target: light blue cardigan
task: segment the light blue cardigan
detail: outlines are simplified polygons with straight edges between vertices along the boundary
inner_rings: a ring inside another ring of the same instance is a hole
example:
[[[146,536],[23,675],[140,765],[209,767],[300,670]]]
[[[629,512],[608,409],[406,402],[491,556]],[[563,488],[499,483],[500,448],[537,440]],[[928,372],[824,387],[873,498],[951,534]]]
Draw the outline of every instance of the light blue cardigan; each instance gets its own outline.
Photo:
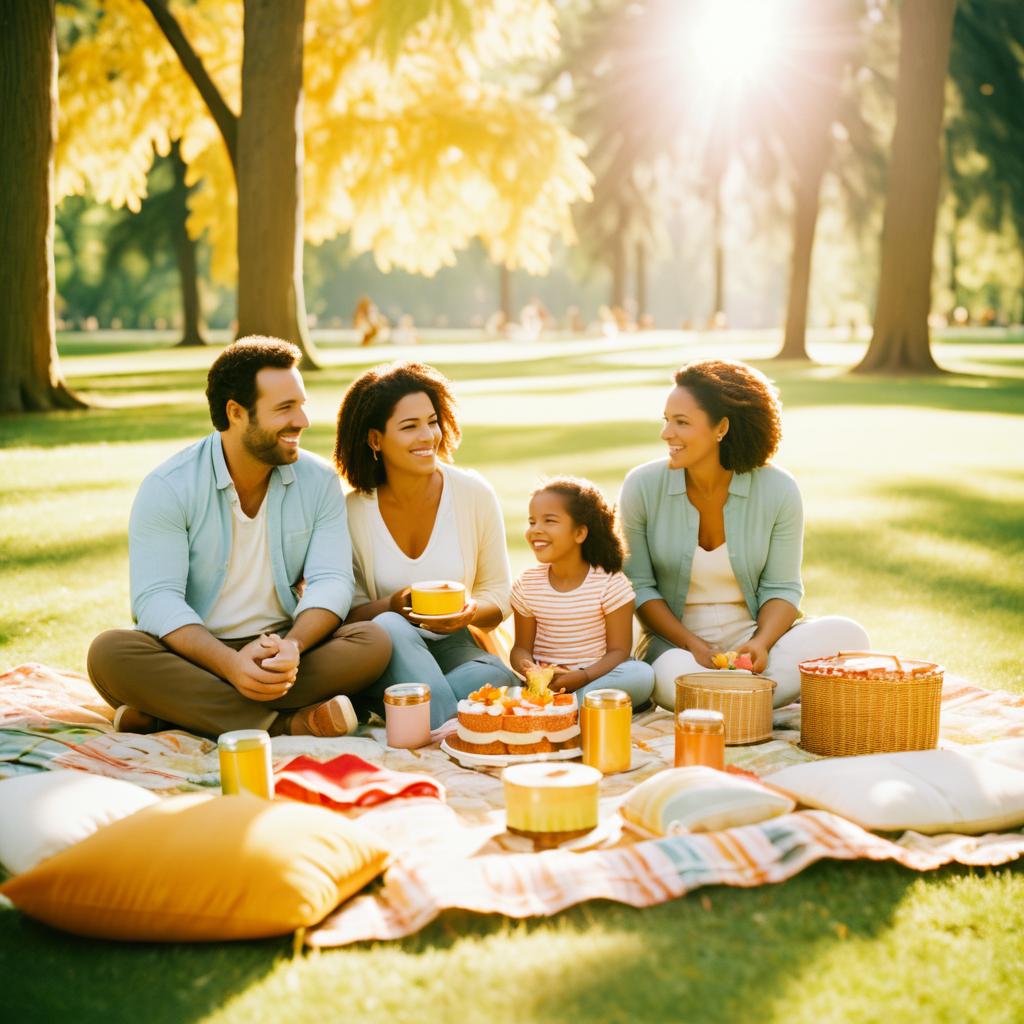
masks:
[[[776,466],[765,466],[746,473],[733,475],[723,513],[730,562],[753,620],[761,606],[772,598],[782,598],[798,608],[803,594],[801,575],[803,516],[800,492],[792,476]],[[681,618],[689,586],[693,557],[698,541],[699,514],[686,495],[685,470],[671,470],[665,457],[632,469],[625,479],[620,498],[620,515],[627,550],[624,569],[635,590],[637,609],[650,600],[664,599],[675,616]],[[645,628],[637,655],[650,662],[675,645]]]

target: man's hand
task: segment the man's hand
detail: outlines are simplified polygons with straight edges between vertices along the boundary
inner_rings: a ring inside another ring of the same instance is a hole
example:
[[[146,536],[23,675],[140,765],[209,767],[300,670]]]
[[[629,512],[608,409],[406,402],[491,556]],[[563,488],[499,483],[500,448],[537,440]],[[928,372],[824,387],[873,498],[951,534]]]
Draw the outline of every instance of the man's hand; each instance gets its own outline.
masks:
[[[755,636],[746,643],[737,648],[737,654],[747,653],[750,657],[752,662],[752,671],[756,674],[761,674],[767,666],[769,649],[767,645]]]
[[[228,681],[244,696],[251,700],[263,702],[277,699],[285,695],[291,688],[297,675],[297,658],[294,666],[286,670],[267,670],[262,667],[263,660],[269,656],[274,657],[274,649],[283,642],[267,636],[261,636],[251,641],[235,653]]]
[[[419,622],[415,616],[410,620],[431,632],[442,634],[451,634],[471,624],[477,610],[477,602],[471,598],[461,612],[442,618],[431,617],[429,621]]]
[[[268,636],[260,638],[265,649],[271,648],[269,656],[264,656],[259,666],[266,671],[281,673],[293,673],[297,671],[300,658],[300,652],[298,644],[293,640],[287,637],[281,638],[275,633]]]

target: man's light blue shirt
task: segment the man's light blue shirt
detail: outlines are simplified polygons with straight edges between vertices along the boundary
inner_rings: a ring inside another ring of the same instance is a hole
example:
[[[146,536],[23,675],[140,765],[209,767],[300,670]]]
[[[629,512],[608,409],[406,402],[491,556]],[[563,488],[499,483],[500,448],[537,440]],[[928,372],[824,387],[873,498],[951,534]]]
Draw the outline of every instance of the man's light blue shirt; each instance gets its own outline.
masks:
[[[793,477],[781,468],[770,465],[732,476],[724,509],[725,534],[729,560],[753,620],[767,601],[778,597],[799,608],[803,592],[801,576],[803,517],[801,494]],[[637,609],[650,600],[663,599],[676,617],[681,619],[689,587],[694,553],[697,546],[700,516],[686,494],[685,469],[670,469],[664,458],[634,468],[625,478],[620,498],[620,515],[627,550],[624,569],[635,590]],[[651,661],[674,645],[645,629],[638,655]]]
[[[203,624],[225,582],[231,549],[233,483],[225,461],[220,433],[214,432],[161,464],[144,479],[132,507],[129,525],[129,553],[131,606],[136,628],[160,638],[188,624]],[[273,582],[282,607],[292,621],[307,608],[323,608],[344,619],[349,610],[354,588],[351,546],[339,477],[325,460],[303,450],[295,463],[276,466],[271,473],[267,496],[267,528]],[[295,587],[304,579],[301,601]]]

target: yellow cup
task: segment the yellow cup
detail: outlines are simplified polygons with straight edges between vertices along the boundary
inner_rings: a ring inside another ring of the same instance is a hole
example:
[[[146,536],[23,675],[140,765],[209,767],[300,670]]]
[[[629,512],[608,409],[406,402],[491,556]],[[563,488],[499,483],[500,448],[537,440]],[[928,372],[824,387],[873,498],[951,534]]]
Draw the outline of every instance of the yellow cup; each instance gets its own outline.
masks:
[[[226,795],[247,792],[266,799],[273,799],[274,785],[271,757],[271,741],[267,732],[260,730],[237,730],[220,735],[218,742],[222,793]]]
[[[414,583],[411,587],[411,604],[413,613],[424,616],[453,615],[462,611],[466,603],[466,593],[464,584],[460,582],[439,580]]]

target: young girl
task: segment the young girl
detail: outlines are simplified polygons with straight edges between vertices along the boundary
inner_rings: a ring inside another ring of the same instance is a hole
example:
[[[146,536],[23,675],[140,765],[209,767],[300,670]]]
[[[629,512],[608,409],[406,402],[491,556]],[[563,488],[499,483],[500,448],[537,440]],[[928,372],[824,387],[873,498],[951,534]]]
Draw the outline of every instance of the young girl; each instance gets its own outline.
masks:
[[[512,668],[521,675],[541,665],[555,666],[552,690],[576,691],[580,697],[589,689],[612,687],[627,691],[635,708],[649,700],[654,686],[653,668],[631,658],[634,593],[622,571],[623,554],[612,512],[599,490],[591,482],[562,476],[547,483],[531,496],[526,539],[540,564],[525,571],[513,584],[511,599],[515,621],[515,644],[509,657]]]

